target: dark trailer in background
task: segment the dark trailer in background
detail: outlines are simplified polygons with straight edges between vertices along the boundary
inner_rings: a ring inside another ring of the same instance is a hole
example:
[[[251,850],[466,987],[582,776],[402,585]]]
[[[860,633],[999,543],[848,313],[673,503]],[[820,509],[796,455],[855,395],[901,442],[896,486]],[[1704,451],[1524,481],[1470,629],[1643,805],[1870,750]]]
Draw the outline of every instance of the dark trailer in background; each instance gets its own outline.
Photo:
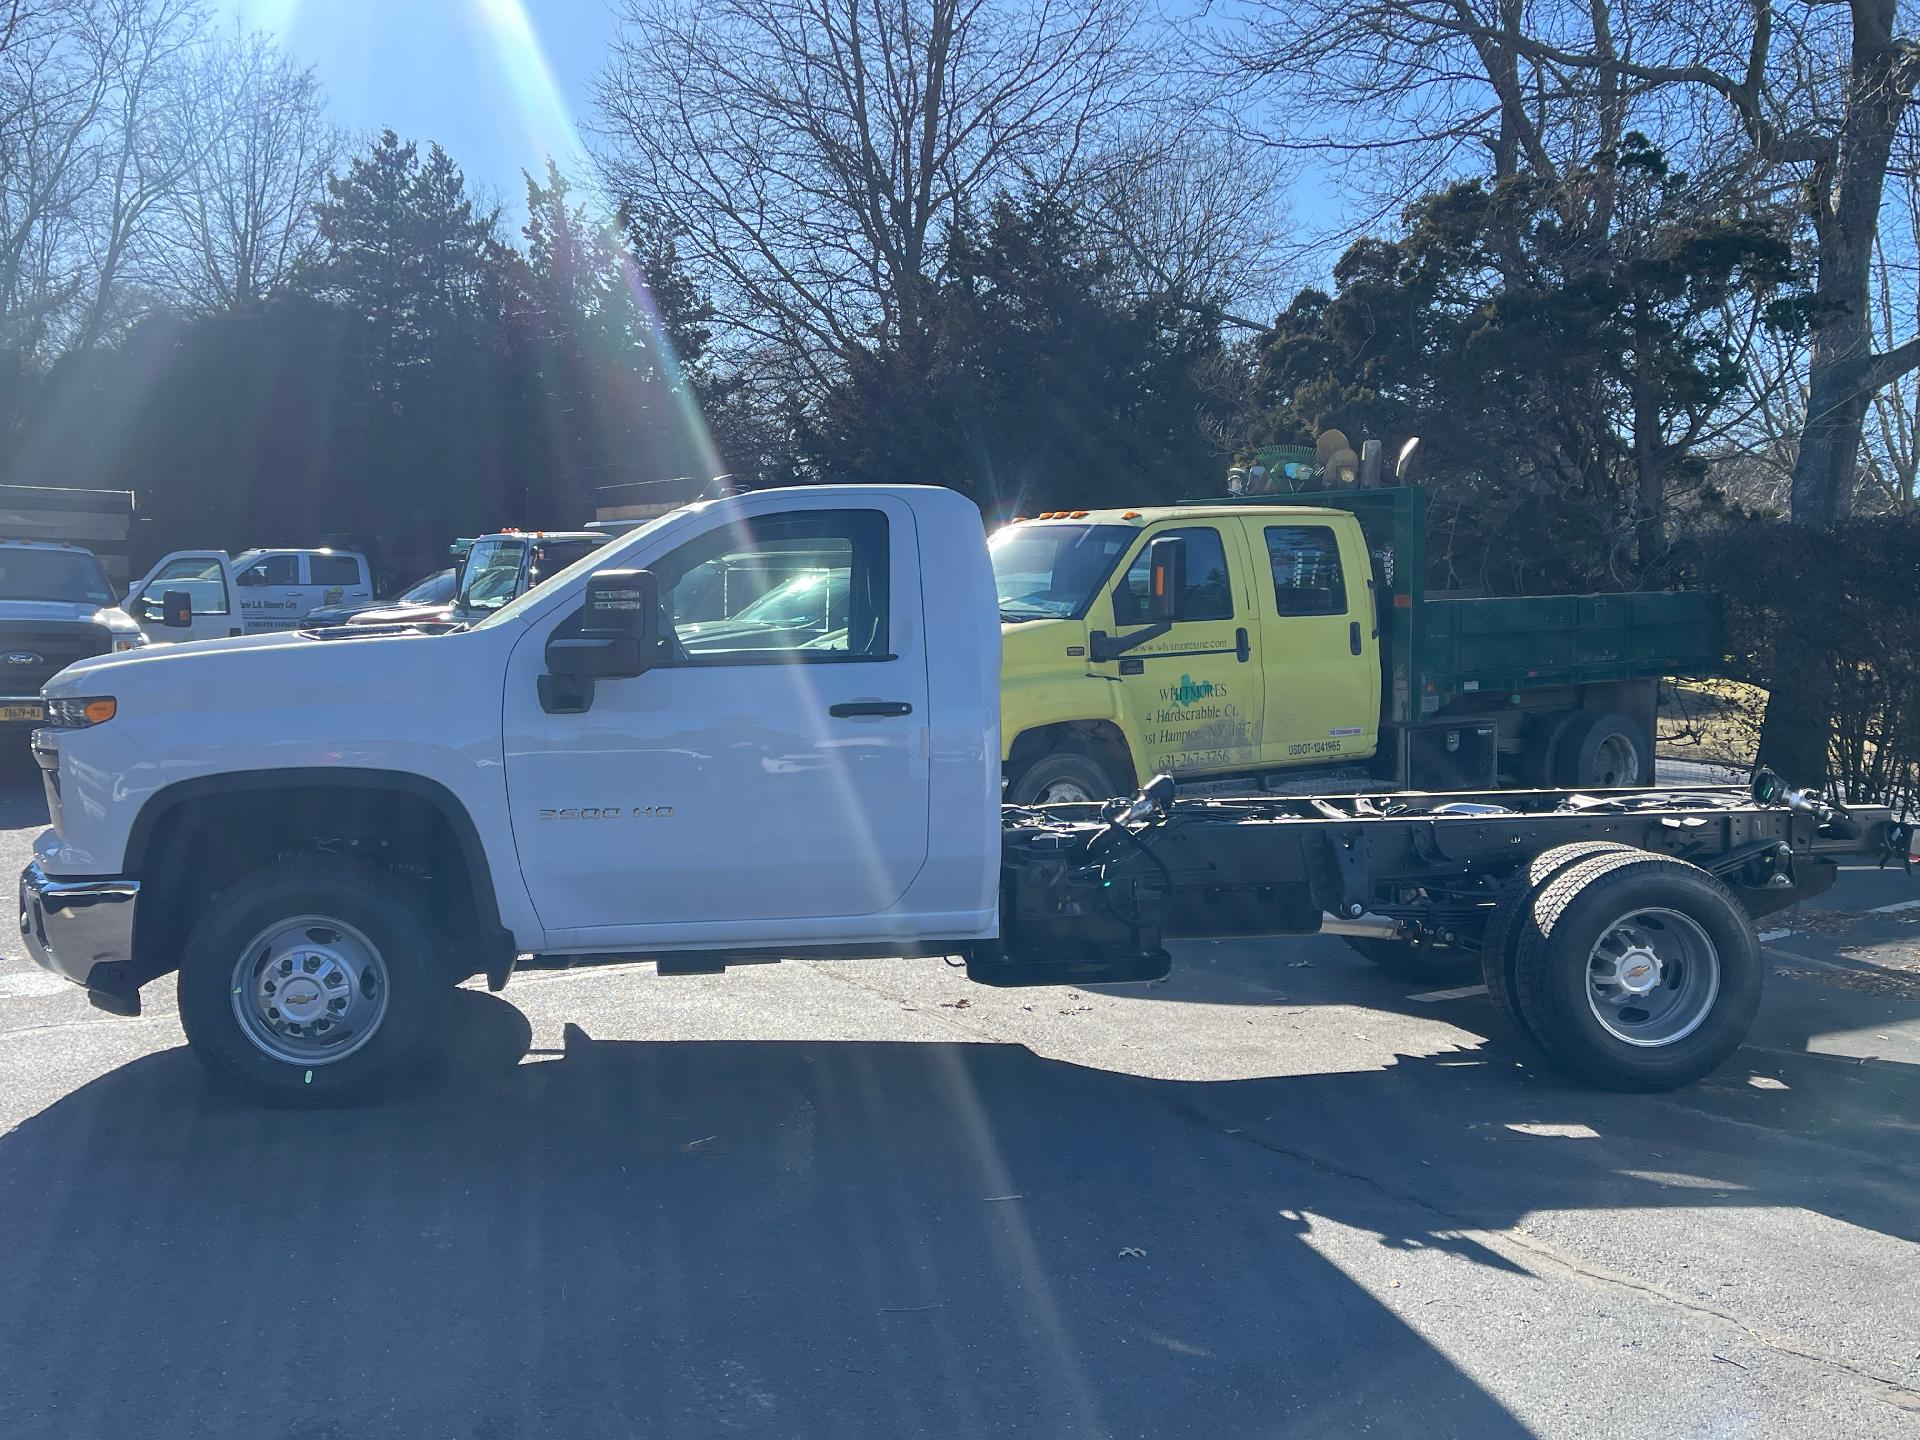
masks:
[[[58,542],[80,546],[96,554],[117,592],[123,594],[130,583],[129,547],[135,507],[133,492],[127,491],[9,485],[0,485],[0,539]]]

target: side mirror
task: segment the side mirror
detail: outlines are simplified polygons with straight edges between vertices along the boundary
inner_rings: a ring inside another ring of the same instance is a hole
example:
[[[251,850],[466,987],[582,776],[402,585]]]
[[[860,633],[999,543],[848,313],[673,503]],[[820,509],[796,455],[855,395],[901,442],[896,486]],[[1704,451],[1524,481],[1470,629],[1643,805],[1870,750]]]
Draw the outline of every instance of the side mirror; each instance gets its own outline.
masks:
[[[1151,619],[1158,623],[1171,623],[1183,619],[1187,584],[1187,552],[1185,538],[1168,536],[1153,540],[1149,547],[1149,611]]]
[[[183,590],[168,590],[162,593],[160,620],[163,627],[171,629],[190,629],[193,622],[192,597],[190,592]]]
[[[646,570],[603,570],[589,576],[577,635],[549,640],[546,649],[547,668],[552,674],[580,680],[633,677],[645,672],[651,662],[658,642],[658,587],[656,577]]]

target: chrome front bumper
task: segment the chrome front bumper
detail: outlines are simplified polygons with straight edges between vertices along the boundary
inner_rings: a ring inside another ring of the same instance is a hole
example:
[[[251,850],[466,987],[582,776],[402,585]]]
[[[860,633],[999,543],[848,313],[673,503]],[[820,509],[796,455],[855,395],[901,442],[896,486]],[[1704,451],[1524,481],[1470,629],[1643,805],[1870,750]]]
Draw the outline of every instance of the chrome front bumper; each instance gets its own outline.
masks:
[[[37,965],[93,990],[118,991],[123,988],[120,979],[131,962],[135,911],[140,887],[138,881],[116,878],[65,881],[48,876],[36,861],[27,866],[20,879],[21,933],[32,958]]]

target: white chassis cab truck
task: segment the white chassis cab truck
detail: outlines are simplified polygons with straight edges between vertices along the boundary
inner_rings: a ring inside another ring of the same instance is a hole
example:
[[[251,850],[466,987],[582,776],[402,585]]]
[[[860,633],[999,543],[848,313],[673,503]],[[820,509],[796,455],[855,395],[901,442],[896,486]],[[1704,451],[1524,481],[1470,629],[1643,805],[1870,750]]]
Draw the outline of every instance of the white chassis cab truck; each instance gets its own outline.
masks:
[[[1840,811],[1761,778],[1747,790],[1177,799],[1164,778],[1129,799],[1031,809],[1000,805],[999,627],[981,519],[963,496],[933,488],[820,486],[715,499],[658,518],[457,633],[282,632],[138,651],[70,666],[45,687],[49,723],[34,738],[53,818],[20,885],[22,935],[36,962],[82,985],[102,1009],[137,1014],[143,984],[178,969],[180,1014],[193,1050],[216,1075],[270,1101],[320,1104],[372,1093],[431,1056],[450,989],[475,974],[503,987],[515,967],[647,957],[671,974],[781,957],[962,956],[973,980],[1008,985],[1147,980],[1167,973],[1169,938],[1338,932],[1406,974],[1480,964],[1500,1010],[1563,1064],[1601,1084],[1662,1089],[1706,1074],[1741,1041],[1763,978],[1752,918],[1826,887],[1842,852],[1907,856],[1910,839],[1885,811]],[[785,576],[801,551],[825,601],[711,620],[712,575],[739,575],[762,555]],[[1153,625],[1178,619],[1182,541],[1156,541]]]

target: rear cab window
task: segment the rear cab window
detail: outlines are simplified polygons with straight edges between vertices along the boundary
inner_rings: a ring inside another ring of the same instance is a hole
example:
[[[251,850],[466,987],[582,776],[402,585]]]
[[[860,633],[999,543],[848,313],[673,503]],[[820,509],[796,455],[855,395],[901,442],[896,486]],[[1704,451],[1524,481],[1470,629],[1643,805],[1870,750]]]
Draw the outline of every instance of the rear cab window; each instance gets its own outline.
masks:
[[[257,559],[236,574],[236,584],[245,587],[296,587],[300,585],[300,557],[295,554],[272,554]]]
[[[1291,524],[1263,526],[1263,536],[1274,592],[1276,614],[1281,617],[1318,616],[1345,616],[1350,607],[1338,535],[1331,526],[1323,524]]]

